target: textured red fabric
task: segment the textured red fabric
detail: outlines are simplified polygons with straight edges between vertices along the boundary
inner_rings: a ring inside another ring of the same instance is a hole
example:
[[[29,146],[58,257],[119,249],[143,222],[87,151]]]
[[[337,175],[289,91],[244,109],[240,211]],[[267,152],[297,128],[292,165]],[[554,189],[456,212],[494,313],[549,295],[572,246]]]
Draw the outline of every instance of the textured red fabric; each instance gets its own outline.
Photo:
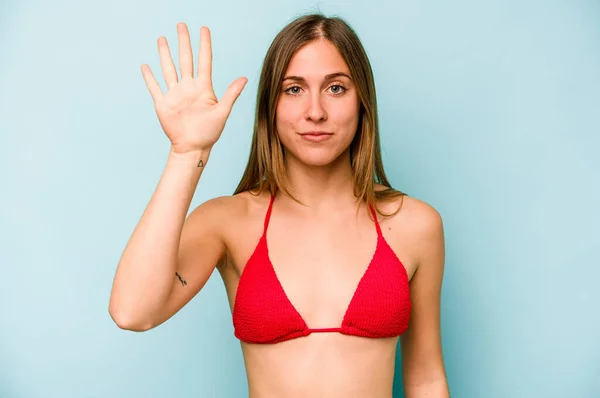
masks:
[[[269,257],[266,235],[274,198],[272,195],[266,215],[263,234],[254,251],[242,272],[238,286],[233,309],[233,321],[235,336],[246,343],[260,343],[265,344],[276,343],[308,335],[314,332],[337,332],[348,335],[376,338],[399,336],[407,329],[412,306],[406,269],[383,237],[374,209],[370,208],[374,218],[378,236],[376,248],[371,261],[361,279],[348,306],[341,325],[337,327],[314,329],[309,327],[290,301],[278,279]]]

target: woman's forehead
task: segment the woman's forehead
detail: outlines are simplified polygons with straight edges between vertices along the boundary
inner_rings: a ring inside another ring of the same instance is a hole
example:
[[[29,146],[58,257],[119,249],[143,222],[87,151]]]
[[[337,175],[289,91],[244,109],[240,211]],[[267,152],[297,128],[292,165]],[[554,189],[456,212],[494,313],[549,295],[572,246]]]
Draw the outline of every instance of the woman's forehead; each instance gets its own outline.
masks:
[[[296,76],[301,77],[307,80],[316,79],[323,79],[327,75],[340,72],[350,76],[350,72],[348,67],[342,56],[335,46],[326,40],[322,39],[307,44],[300,48],[291,59],[284,77],[291,76]]]

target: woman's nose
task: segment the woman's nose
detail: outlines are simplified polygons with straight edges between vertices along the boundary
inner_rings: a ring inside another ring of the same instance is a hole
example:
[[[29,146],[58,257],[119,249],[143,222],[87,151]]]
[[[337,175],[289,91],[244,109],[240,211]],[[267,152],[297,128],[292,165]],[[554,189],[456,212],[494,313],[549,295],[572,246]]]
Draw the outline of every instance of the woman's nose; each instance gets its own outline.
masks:
[[[318,122],[326,119],[326,111],[323,105],[321,96],[319,91],[315,93],[310,95],[307,112],[307,119],[311,120],[314,122]]]

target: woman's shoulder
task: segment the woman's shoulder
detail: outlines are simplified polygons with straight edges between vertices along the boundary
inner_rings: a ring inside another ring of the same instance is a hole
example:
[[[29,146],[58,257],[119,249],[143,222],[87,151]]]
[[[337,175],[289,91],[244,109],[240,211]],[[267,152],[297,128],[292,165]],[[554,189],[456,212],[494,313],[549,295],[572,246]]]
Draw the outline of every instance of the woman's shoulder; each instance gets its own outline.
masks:
[[[428,229],[437,228],[441,222],[441,215],[431,204],[426,201],[404,193],[396,195],[391,195],[387,198],[384,197],[379,199],[376,204],[378,212],[386,218],[389,218],[389,222],[394,223],[408,224],[417,229]],[[379,184],[375,184],[375,191],[385,191],[390,188]]]
[[[188,228],[208,228],[227,242],[239,240],[241,236],[248,235],[252,236],[260,232],[269,202],[270,196],[269,192],[263,192],[259,193],[246,191],[232,195],[226,195],[214,197],[203,202],[192,211],[187,218],[186,223]]]
[[[430,204],[423,200],[405,194],[378,200],[377,205],[379,212],[383,214],[381,225],[385,232],[386,237],[394,249],[404,253],[411,261],[407,260],[407,264],[411,263],[420,264],[427,255],[436,251],[443,244],[444,236],[442,219],[440,213]],[[385,214],[391,214],[387,218]],[[385,186],[380,189],[385,190]],[[416,269],[416,264],[412,269]]]
[[[215,216],[222,219],[226,218],[230,220],[235,219],[245,218],[261,212],[267,208],[270,198],[269,192],[245,191],[232,195],[225,195],[212,198],[204,202],[197,207],[198,210],[211,213]]]

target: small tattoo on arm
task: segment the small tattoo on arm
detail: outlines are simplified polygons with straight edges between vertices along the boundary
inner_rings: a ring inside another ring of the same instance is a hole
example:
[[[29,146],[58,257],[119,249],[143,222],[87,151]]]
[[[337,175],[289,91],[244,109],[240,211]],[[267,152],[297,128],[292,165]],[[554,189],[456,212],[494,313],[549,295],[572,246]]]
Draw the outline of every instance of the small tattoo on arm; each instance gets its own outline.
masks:
[[[204,167],[204,163],[202,159],[199,161],[197,168],[198,167]]]
[[[179,279],[182,285],[185,286],[187,285],[187,283],[177,272],[175,273],[176,275]]]

